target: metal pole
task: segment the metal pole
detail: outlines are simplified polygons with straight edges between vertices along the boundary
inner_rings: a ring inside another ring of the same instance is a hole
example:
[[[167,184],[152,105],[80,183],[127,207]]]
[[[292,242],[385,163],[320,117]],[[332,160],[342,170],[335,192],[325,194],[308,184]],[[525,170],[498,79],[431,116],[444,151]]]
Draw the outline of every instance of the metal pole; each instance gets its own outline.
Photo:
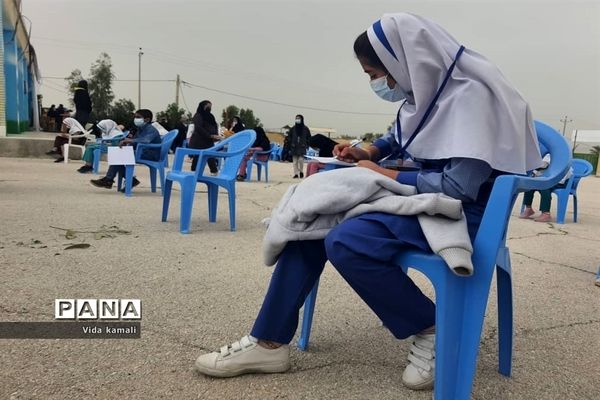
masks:
[[[562,118],[560,121],[563,122],[563,126],[562,135],[565,136],[566,128],[567,123],[574,121],[573,120],[568,118],[568,117],[566,114],[563,120]]]
[[[138,62],[138,109],[141,109],[141,58],[144,53],[143,54],[142,49],[140,46],[138,56],[139,59]]]
[[[175,103],[179,108],[179,100],[180,82],[180,76],[181,75],[177,74],[176,85],[176,90]]]

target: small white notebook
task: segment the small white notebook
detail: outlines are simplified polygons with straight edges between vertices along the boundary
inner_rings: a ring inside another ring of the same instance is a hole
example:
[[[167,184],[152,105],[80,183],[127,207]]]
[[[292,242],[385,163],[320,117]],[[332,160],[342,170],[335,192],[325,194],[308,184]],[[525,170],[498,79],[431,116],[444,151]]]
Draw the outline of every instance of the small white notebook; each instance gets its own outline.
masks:
[[[108,147],[107,159],[109,165],[135,165],[135,157],[133,147],[131,146],[118,147],[114,146],[115,147]]]
[[[338,158],[332,157],[322,157],[306,156],[304,157],[308,158],[308,162],[316,162],[324,164],[328,164],[344,166],[355,166],[358,164],[354,163],[350,163],[343,161],[336,159]]]

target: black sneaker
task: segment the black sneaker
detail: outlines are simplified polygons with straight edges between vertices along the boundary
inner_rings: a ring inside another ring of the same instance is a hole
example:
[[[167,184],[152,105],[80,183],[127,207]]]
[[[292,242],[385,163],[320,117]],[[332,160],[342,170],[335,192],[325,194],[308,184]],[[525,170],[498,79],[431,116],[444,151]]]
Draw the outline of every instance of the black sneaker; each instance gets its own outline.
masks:
[[[63,157],[59,157],[55,160],[53,161],[56,163],[57,163],[65,161],[65,158]]]
[[[294,175],[293,178],[294,179],[298,179],[298,175]]]
[[[59,150],[51,150],[45,153],[47,155],[52,155],[61,154],[57,151]]]
[[[237,181],[244,181],[246,180],[246,176],[242,175],[238,175],[236,178]]]
[[[83,174],[88,173],[93,171],[93,167],[85,165],[76,170],[78,171],[78,172]]]
[[[301,171],[300,176],[300,178],[304,178],[304,175]]]
[[[90,180],[90,183],[95,186],[98,187],[102,188],[111,189],[113,184],[113,181],[109,180],[104,177],[99,179],[94,180]]]
[[[140,181],[135,177],[133,177],[132,180],[132,189],[140,184]],[[119,191],[122,193],[125,193],[125,184]]]

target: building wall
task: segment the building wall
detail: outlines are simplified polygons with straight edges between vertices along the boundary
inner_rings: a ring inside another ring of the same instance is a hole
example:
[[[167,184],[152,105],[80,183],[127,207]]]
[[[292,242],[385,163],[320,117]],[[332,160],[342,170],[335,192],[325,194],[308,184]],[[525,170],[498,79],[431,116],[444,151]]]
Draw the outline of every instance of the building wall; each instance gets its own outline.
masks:
[[[5,136],[6,134],[5,108],[5,90],[4,67],[4,44],[3,31],[4,30],[0,29],[0,137]],[[3,6],[0,5],[0,22],[3,21]]]

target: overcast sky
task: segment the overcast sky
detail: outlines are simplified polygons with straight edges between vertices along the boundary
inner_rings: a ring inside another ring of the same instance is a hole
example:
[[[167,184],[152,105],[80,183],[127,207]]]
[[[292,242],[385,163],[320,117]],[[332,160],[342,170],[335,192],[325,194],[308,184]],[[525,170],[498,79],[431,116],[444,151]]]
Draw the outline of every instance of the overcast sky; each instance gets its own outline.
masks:
[[[173,80],[179,73],[184,81],[222,91],[305,107],[343,111],[347,114],[296,108],[256,101],[195,87],[183,87],[183,96],[192,114],[200,100],[210,99],[219,121],[221,109],[230,104],[252,109],[269,129],[292,123],[296,113],[303,113],[309,126],[333,128],[342,133],[382,132],[395,116],[395,105],[379,100],[373,93],[352,52],[353,39],[384,13],[411,12],[425,16],[441,24],[463,44],[485,55],[497,65],[530,103],[535,117],[562,129],[561,118],[566,115],[573,119],[566,129],[600,129],[600,1],[480,1],[276,0],[267,1],[239,0],[23,0],[23,12],[32,22],[32,39],[44,79],[41,88],[45,105],[67,103],[65,82],[48,77],[64,77],[77,67],[87,76],[91,64],[103,50],[111,55],[117,79],[138,79],[138,47],[143,47],[142,79]],[[175,82],[143,82],[142,106],[159,112],[175,99]],[[137,104],[137,82],[114,82],[115,98],[130,98]],[[373,113],[378,115],[363,115],[355,113]]]

